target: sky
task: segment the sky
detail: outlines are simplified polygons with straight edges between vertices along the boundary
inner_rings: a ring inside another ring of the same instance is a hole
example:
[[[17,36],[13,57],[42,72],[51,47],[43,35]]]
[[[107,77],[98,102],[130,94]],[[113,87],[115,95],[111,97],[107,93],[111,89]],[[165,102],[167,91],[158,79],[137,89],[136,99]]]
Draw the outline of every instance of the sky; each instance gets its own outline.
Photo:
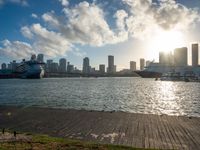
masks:
[[[158,57],[159,51],[170,51],[177,47],[187,46],[189,50],[188,55],[188,62],[191,63],[191,56],[190,51],[191,43],[200,43],[200,0],[110,0],[23,0],[0,0],[0,64],[4,62],[8,63],[13,60],[21,61],[24,58],[29,59],[32,54],[44,53],[46,59],[52,59],[57,62],[60,58],[65,58],[80,69],[82,68],[82,62],[84,57],[89,57],[91,66],[98,68],[99,64],[107,64],[107,55],[115,55],[115,63],[117,66],[117,70],[129,68],[129,61],[136,61],[139,68],[139,58],[145,58],[145,60],[158,61]]]

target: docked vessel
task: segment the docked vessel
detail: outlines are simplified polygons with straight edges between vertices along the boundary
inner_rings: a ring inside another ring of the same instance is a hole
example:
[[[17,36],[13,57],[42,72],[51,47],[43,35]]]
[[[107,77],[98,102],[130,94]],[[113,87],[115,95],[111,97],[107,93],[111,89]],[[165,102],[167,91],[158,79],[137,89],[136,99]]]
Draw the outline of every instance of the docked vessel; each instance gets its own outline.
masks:
[[[160,78],[166,76],[166,77],[173,76],[173,77],[176,76],[176,77],[178,76],[184,78],[191,78],[189,79],[198,78],[200,75],[200,66],[192,67],[194,66],[180,66],[166,65],[158,63],[153,63],[153,62],[148,65],[150,66],[145,67],[145,69],[141,71],[136,71],[137,74],[144,78]],[[171,74],[169,73],[174,73],[176,74]],[[169,75],[166,75],[167,74]]]
[[[42,62],[40,62],[36,60],[36,56],[34,55],[33,54],[30,61],[27,61],[23,60],[16,68],[15,75],[16,73],[19,78],[30,79],[35,79],[42,78],[44,75],[44,67],[43,69],[44,63]]]
[[[168,72],[170,73],[166,73],[161,76],[160,80],[163,81],[185,81],[185,79],[182,75],[181,77],[179,73],[172,72]]]

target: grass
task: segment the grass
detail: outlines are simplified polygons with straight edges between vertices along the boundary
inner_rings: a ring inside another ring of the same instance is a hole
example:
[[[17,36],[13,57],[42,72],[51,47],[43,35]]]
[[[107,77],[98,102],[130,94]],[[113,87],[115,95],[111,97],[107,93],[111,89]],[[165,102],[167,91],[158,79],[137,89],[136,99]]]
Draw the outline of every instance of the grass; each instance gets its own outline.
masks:
[[[107,144],[100,144],[88,142],[81,141],[69,139],[62,138],[58,138],[52,137],[45,135],[32,135],[28,134],[27,136],[31,136],[32,137],[31,140],[25,141],[26,140],[22,140],[7,142],[0,142],[0,150],[23,150],[27,149],[32,150],[144,150],[144,149],[128,147],[126,146],[122,146]],[[145,150],[149,150],[151,149],[147,149]]]

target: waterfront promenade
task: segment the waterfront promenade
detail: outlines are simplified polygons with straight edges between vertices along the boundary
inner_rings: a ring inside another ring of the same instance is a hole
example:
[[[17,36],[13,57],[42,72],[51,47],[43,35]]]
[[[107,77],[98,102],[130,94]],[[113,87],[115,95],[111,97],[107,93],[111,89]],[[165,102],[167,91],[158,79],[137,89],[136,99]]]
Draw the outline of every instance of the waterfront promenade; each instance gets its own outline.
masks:
[[[20,107],[10,107],[0,106],[0,128],[8,128],[8,129],[26,132],[46,134],[53,136],[64,137],[83,140],[86,141],[92,141],[102,143],[109,143],[121,145],[126,145],[141,148],[150,148],[173,149],[193,149],[197,150],[200,149],[200,118],[190,117],[184,117],[168,116],[164,115],[160,116],[156,115],[139,114],[119,112],[105,112],[95,111],[54,109],[44,108],[36,108],[30,107],[26,108]]]

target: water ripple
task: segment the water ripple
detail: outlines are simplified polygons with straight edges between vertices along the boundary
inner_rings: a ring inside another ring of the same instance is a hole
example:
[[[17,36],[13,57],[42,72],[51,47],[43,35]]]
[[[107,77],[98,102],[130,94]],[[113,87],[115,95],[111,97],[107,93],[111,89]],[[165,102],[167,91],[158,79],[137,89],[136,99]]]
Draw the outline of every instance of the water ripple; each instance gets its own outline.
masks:
[[[199,93],[200,83],[170,82],[154,81],[153,79],[131,78],[66,78],[58,79],[54,79],[31,80],[22,80],[18,79],[6,80],[0,80],[0,104],[9,105],[39,106],[43,107],[64,108],[84,109],[89,110],[122,111],[138,113],[169,114],[167,115],[181,115],[196,116],[200,117],[200,91]]]

